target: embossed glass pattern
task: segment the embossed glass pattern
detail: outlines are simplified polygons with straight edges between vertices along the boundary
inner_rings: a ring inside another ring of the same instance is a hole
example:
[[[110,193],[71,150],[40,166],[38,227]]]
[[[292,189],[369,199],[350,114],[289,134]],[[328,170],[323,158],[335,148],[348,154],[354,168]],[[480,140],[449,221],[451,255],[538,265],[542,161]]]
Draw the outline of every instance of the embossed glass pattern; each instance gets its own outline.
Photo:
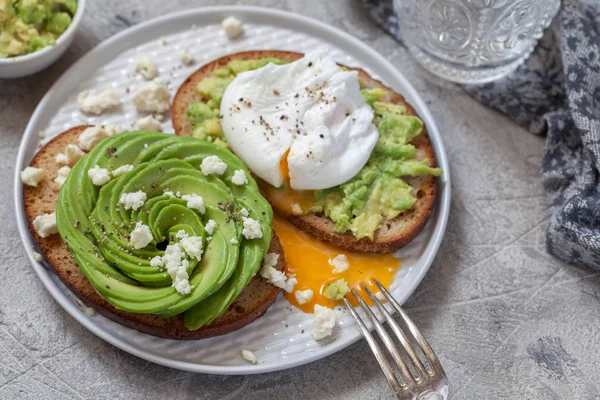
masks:
[[[545,28],[549,25],[560,5],[560,0],[393,0],[405,42],[416,59],[429,71],[448,80],[464,83],[482,83],[497,79],[516,69],[530,54]]]

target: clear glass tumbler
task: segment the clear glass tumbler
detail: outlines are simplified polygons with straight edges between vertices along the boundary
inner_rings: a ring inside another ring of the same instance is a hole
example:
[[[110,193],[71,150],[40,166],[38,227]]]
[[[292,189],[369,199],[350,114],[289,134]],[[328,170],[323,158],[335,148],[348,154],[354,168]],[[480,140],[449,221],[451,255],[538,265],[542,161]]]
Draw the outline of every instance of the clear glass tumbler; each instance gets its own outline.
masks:
[[[543,32],[559,9],[560,0],[394,0],[394,7],[399,19],[402,35],[405,43],[421,65],[434,74],[451,81],[462,83],[484,83],[500,78],[513,71],[530,55]]]

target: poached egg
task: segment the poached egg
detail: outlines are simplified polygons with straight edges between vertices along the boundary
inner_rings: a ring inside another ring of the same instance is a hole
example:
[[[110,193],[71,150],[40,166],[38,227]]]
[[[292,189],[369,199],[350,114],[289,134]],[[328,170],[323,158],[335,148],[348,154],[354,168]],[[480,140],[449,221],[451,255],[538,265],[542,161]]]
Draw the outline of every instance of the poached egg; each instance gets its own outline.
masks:
[[[374,110],[362,100],[356,71],[345,71],[324,53],[311,53],[296,61],[285,65],[268,64],[260,69],[240,73],[225,90],[220,107],[221,121],[223,132],[234,153],[242,159],[252,172],[274,187],[280,187],[288,180],[291,188],[297,190],[314,190],[330,188],[343,183],[354,177],[366,163],[378,139],[378,131],[372,123]]]

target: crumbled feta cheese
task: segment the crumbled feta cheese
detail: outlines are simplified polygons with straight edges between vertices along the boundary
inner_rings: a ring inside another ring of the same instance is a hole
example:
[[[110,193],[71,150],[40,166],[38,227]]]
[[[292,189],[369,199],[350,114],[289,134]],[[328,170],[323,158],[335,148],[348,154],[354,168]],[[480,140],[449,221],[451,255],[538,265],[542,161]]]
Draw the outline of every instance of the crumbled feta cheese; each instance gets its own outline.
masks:
[[[45,174],[43,169],[31,167],[27,167],[21,171],[20,176],[23,183],[29,186],[37,187],[38,183],[44,178]]]
[[[150,265],[155,268],[160,268],[164,266],[164,264],[161,256],[154,256],[150,261]]]
[[[274,267],[277,265],[279,258],[279,254],[277,253],[271,252],[266,255],[264,261],[264,265],[272,267]]]
[[[45,238],[49,236],[58,232],[56,226],[56,216],[54,212],[53,213],[45,214],[37,216],[33,221],[33,225],[35,229],[40,237]]]
[[[110,175],[108,170],[104,168],[101,168],[97,165],[92,168],[88,170],[88,176],[92,181],[93,184],[97,186],[102,186],[110,180]]]
[[[179,243],[175,243],[167,246],[162,261],[172,279],[172,285],[176,290],[178,292],[182,294],[190,294],[192,287],[189,282],[189,276],[187,270],[189,266],[189,261],[185,259],[184,251]]]
[[[192,258],[194,258],[200,261],[203,253],[202,242],[202,236],[189,236],[181,239],[180,243],[183,248],[188,255]]]
[[[106,125],[103,127],[105,132],[109,135],[107,136],[113,136],[115,135],[123,132],[123,130],[120,126],[116,125]]]
[[[248,183],[248,180],[246,175],[244,171],[240,169],[235,171],[231,179],[231,182],[237,185],[244,185]]]
[[[97,94],[91,94],[86,91],[80,93],[77,100],[80,111],[87,114],[93,114],[98,115],[111,108],[118,106],[120,103],[120,92],[115,88],[110,88],[105,89],[106,90]]]
[[[45,138],[46,136],[46,132],[44,130],[40,130],[38,134],[39,138]]]
[[[65,147],[65,152],[57,154],[56,159],[57,163],[61,164],[65,164],[69,166],[73,165],[86,154],[75,144],[70,144]]]
[[[208,220],[205,226],[205,228],[206,232],[210,235],[212,235],[217,224],[215,220],[209,219],[211,220]]]
[[[140,191],[122,194],[119,202],[124,205],[125,210],[136,210],[143,206],[146,201],[147,197],[146,193],[140,190]]]
[[[301,305],[311,301],[313,297],[313,292],[311,289],[307,289],[303,291],[295,291],[295,297],[299,305],[300,304]]]
[[[43,258],[41,254],[35,251],[33,253],[33,257],[35,261],[39,262],[43,261]]]
[[[247,209],[244,206],[240,211],[240,215],[243,217],[249,217],[249,213]]]
[[[181,61],[184,65],[188,65],[188,66],[194,63],[194,59],[190,52],[188,48],[186,48],[181,52],[180,57]]]
[[[242,234],[246,239],[250,240],[263,237],[263,235],[260,224],[255,220],[251,218],[243,217],[243,227]]]
[[[71,168],[67,166],[64,166],[58,169],[56,178],[54,180],[55,184],[60,188],[62,187],[68,176],[71,170]]]
[[[162,113],[169,109],[169,103],[170,95],[165,85],[161,79],[155,77],[155,79],[147,83],[140,89],[136,92],[133,98],[133,102],[137,110],[141,112]]]
[[[91,307],[86,307],[84,311],[87,316],[90,317],[94,317],[96,313],[95,314],[95,310]]]
[[[253,364],[255,364],[257,363],[257,359],[255,355],[252,351],[243,349],[241,353],[243,358],[249,362]]]
[[[284,289],[286,292],[291,293],[298,282],[296,278],[294,277],[288,277],[287,282],[286,280],[286,285]]]
[[[212,236],[208,236],[206,240],[207,243],[211,241],[212,240]]]
[[[93,149],[100,141],[109,136],[102,125],[96,125],[91,127],[86,128],[79,136],[78,140],[79,148],[85,151],[89,151]]]
[[[178,239],[183,239],[188,237],[189,236],[187,232],[186,231],[182,229],[177,232],[175,237]]]
[[[261,276],[273,285],[278,287],[282,289],[286,289],[286,276],[284,272],[280,271],[273,267],[266,264],[264,264],[260,271]]]
[[[117,168],[111,172],[111,175],[114,177],[119,177],[134,169],[134,166],[129,164],[125,164]]]
[[[198,211],[202,214],[206,213],[205,212],[205,207],[204,202],[202,197],[192,193],[192,194],[180,196],[185,201],[187,201],[187,207]]]
[[[335,311],[327,307],[315,304],[314,308],[314,312],[315,328],[312,333],[313,340],[320,340],[331,335],[336,323],[336,315]]]
[[[350,264],[345,254],[340,254],[333,258],[334,259],[329,259],[329,264],[334,267],[333,270],[334,273],[340,273],[344,272],[348,270],[350,266]]]
[[[375,296],[379,301],[383,302],[387,300],[385,296],[382,292],[377,292],[376,294],[375,292]]]
[[[161,122],[151,115],[148,115],[148,116],[141,118],[136,122],[135,126],[137,130],[145,130],[158,132],[162,132]]]
[[[155,78],[158,74],[156,65],[152,59],[148,57],[142,57],[136,60],[136,71],[146,80],[151,80]]]
[[[237,239],[236,238],[232,238],[230,241],[231,244],[236,245],[239,243]]]
[[[292,206],[292,214],[294,215],[298,215],[298,216],[303,214],[303,210],[299,203],[294,203]]]
[[[218,156],[209,156],[203,159],[200,167],[202,172],[204,175],[215,174],[220,176],[225,172],[227,168],[227,164],[222,161]]]
[[[172,191],[168,190],[165,190],[163,194],[168,196],[172,198],[176,196],[175,195]]]
[[[140,249],[145,247],[152,242],[153,238],[152,234],[149,227],[138,220],[136,226],[130,234],[130,245],[136,249]]]
[[[222,21],[222,27],[229,39],[233,39],[239,37],[243,32],[243,26],[242,22],[233,16],[229,16]]]

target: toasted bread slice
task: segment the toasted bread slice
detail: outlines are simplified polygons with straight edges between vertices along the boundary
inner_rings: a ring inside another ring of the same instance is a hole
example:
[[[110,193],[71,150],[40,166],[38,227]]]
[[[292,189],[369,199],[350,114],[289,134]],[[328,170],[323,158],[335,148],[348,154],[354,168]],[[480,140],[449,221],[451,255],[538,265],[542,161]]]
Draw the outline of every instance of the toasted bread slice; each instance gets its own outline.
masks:
[[[79,126],[62,133],[47,144],[40,150],[31,162],[31,167],[42,168],[47,175],[36,187],[24,186],[23,200],[30,231],[38,245],[44,258],[64,284],[72,291],[88,306],[110,319],[144,333],[170,339],[198,339],[221,335],[234,331],[248,324],[265,313],[269,306],[274,302],[281,290],[258,275],[254,277],[226,312],[209,325],[194,331],[185,328],[182,314],[168,319],[149,314],[140,314],[122,311],[114,307],[98,294],[73,259],[67,246],[58,234],[41,239],[33,227],[32,221],[38,215],[54,212],[58,197],[58,187],[53,181],[60,166],[55,160],[55,156],[63,151],[68,144],[77,143],[78,136],[88,126]],[[285,259],[278,237],[274,234],[269,251],[280,255],[276,269],[283,270],[285,266]]]
[[[418,200],[412,208],[393,219],[383,221],[381,227],[375,232],[373,240],[365,238],[358,240],[350,232],[344,233],[334,232],[334,222],[319,212],[300,216],[291,215],[280,209],[275,210],[286,217],[290,222],[320,239],[344,250],[367,253],[390,253],[408,244],[424,227],[432,211],[436,196],[436,177],[430,176],[405,178],[413,188]],[[226,56],[206,64],[185,80],[174,98],[171,111],[172,121],[177,135],[192,136],[192,128],[187,115],[187,109],[191,104],[203,100],[196,90],[196,85],[203,79],[213,74],[215,70],[223,68],[232,60],[247,60],[272,57],[288,61],[294,61],[304,56],[300,53],[272,50],[266,51],[247,51]],[[345,67],[358,72],[361,88],[382,88],[389,94],[381,100],[406,107],[408,115],[418,116],[415,111],[402,96],[380,82],[372,78],[363,70],[358,68]],[[429,166],[435,167],[435,154],[425,126],[423,132],[411,142],[417,147],[417,156],[419,160],[427,159]]]

